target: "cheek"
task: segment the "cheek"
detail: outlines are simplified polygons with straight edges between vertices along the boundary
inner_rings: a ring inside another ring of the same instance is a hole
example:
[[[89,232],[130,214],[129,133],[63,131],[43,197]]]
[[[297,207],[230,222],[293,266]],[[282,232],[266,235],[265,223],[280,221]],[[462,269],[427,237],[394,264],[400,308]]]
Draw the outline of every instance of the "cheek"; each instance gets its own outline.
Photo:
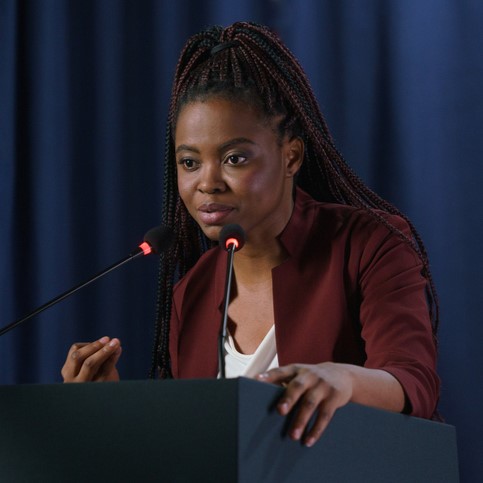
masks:
[[[246,177],[243,181],[242,187],[241,187],[243,191],[250,193],[258,194],[258,193],[262,192],[267,189],[267,177],[265,173],[258,173]]]
[[[190,190],[189,178],[183,173],[180,173],[178,170],[177,177],[177,182],[178,190],[180,197],[186,206],[189,208]]]
[[[248,191],[257,192],[257,193],[276,190],[280,177],[281,171],[276,163],[271,163],[265,166],[264,169],[259,170],[249,173],[243,180],[243,187]]]

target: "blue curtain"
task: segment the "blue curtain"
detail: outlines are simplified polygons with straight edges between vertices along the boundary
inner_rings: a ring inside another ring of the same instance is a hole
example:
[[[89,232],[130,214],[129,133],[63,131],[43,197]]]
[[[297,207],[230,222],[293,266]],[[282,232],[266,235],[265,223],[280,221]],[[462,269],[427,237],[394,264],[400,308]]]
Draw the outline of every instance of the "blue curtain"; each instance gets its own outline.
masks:
[[[171,80],[179,50],[188,36],[205,26],[249,20],[267,24],[277,31],[298,57],[307,72],[342,154],[369,185],[410,216],[426,242],[441,303],[440,369],[443,385],[440,409],[448,422],[457,426],[462,481],[473,481],[483,474],[481,426],[483,355],[480,345],[483,338],[483,264],[479,253],[483,244],[483,106],[483,3],[479,0],[364,0],[258,0],[244,1],[154,0],[132,1],[96,0],[0,0],[0,325],[3,326],[130,252],[160,217],[165,120]],[[60,382],[59,371],[71,343],[107,335],[121,337],[124,349],[120,370],[124,379],[145,378],[150,365],[158,265],[154,257],[134,262],[0,338],[0,384]]]

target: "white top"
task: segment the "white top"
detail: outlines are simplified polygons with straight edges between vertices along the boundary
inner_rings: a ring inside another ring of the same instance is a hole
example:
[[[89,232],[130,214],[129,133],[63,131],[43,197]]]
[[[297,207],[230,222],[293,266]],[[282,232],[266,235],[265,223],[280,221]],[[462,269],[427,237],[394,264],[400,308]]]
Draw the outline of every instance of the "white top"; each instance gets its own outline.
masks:
[[[241,376],[249,377],[253,377],[258,374],[273,368],[278,367],[278,360],[275,337],[275,329],[273,325],[268,332],[256,350],[254,354],[244,354],[239,352],[236,348],[233,338],[229,333],[224,345],[225,351],[225,373],[227,378],[233,378]]]

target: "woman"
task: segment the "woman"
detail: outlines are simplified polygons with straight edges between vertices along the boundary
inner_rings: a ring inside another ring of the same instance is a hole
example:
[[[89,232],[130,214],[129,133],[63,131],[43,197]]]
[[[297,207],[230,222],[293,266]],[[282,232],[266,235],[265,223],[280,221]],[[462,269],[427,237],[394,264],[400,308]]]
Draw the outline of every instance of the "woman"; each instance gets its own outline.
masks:
[[[290,431],[291,437],[311,447],[319,438],[337,408],[350,401],[427,418],[435,414],[439,388],[436,366],[435,336],[438,318],[436,296],[423,243],[410,222],[399,211],[367,188],[354,174],[337,151],[305,75],[295,58],[271,31],[255,24],[237,23],[227,28],[213,27],[190,38],[180,56],[175,75],[167,129],[163,223],[175,230],[175,242],[170,252],[162,257],[153,367],[163,377],[217,377],[217,337],[221,315],[226,255],[216,244],[223,225],[239,223],[246,232],[246,245],[234,255],[234,291],[229,306],[229,339],[225,346],[228,377],[244,375],[287,386],[277,408],[286,415],[299,403]],[[106,337],[89,344],[73,344],[62,372],[65,381],[118,380],[116,365],[122,350],[119,339]],[[308,423],[315,412],[314,424]]]

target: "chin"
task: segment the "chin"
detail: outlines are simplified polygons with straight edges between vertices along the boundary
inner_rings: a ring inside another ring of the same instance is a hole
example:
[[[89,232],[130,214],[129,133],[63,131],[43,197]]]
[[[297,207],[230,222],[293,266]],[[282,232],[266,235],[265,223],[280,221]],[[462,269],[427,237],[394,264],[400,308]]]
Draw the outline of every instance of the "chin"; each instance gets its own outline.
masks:
[[[201,228],[206,237],[210,239],[212,241],[219,241],[220,232],[223,227],[223,226],[219,225],[221,226],[216,225],[206,226],[200,225]]]

